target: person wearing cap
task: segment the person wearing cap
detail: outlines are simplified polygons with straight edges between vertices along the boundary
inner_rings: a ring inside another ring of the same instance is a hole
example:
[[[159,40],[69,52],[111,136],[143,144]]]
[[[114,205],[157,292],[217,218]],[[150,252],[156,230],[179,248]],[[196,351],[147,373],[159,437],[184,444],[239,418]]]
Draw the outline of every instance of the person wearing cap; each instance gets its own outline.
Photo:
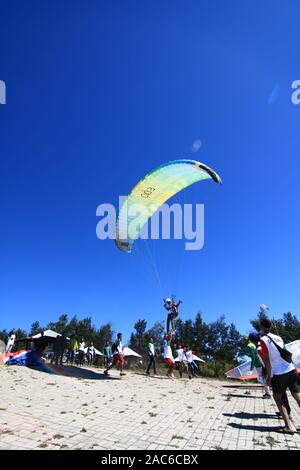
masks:
[[[260,339],[260,335],[256,332],[251,332],[248,337],[249,341],[247,345],[247,354],[251,359],[251,370],[255,369],[257,373],[257,378],[258,382],[262,384],[265,392],[263,396],[264,399],[271,399],[270,388],[266,383],[264,376],[265,367],[263,363],[258,354],[257,349]]]
[[[300,385],[296,367],[294,365],[291,358],[285,348],[284,342],[281,337],[271,333],[272,325],[271,320],[264,318],[260,320],[261,336],[259,343],[260,349],[258,352],[266,367],[267,373],[266,382],[268,386],[272,385],[273,396],[279,411],[284,421],[285,426],[277,431],[286,434],[294,434],[295,429],[289,417],[287,407],[283,399],[288,388],[300,408]]]

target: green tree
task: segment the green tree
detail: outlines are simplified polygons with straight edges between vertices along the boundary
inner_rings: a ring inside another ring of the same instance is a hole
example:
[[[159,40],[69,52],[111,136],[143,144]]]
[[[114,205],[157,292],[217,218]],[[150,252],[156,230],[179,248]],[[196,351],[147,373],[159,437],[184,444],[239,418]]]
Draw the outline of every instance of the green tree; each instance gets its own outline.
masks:
[[[207,345],[208,341],[209,327],[203,320],[201,312],[197,312],[193,326],[193,330],[194,344],[192,345],[197,354],[201,356],[206,356],[208,352]]]
[[[95,346],[102,352],[107,341],[111,343],[113,338],[113,332],[111,324],[112,323],[102,324],[101,326],[97,333],[97,338],[95,341]]]
[[[39,332],[43,329],[38,321],[34,321],[36,322],[32,323],[31,328],[29,335],[32,336],[37,335],[35,334],[41,333]]]
[[[49,322],[47,326],[47,329],[49,329],[61,334],[61,333],[66,332],[67,328],[68,320],[68,316],[67,314],[63,314],[59,316],[58,321],[54,322]]]
[[[162,345],[165,332],[164,322],[155,322],[153,326],[148,330],[146,335],[148,339],[153,338],[154,345],[156,350],[160,352]]]
[[[146,330],[147,324],[146,320],[140,319],[134,325],[135,332],[131,334],[129,345],[129,347],[136,351],[137,352],[142,355],[144,354],[147,346],[147,339]]]

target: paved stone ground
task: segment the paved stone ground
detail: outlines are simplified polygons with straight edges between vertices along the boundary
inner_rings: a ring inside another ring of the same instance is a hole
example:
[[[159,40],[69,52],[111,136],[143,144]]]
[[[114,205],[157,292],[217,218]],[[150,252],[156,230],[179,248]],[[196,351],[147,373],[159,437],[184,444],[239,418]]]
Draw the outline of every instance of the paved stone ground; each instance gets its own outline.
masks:
[[[300,433],[289,436],[278,434],[275,430],[284,423],[276,417],[274,400],[261,400],[262,388],[255,384],[245,384],[207,379],[178,379],[173,382],[164,377],[154,378],[129,372],[125,377],[120,378],[115,370],[108,379],[97,370],[64,366],[61,370],[64,375],[56,375],[18,366],[0,366],[0,449],[187,449],[300,449]],[[300,413],[291,397],[292,413],[296,427],[300,427]]]

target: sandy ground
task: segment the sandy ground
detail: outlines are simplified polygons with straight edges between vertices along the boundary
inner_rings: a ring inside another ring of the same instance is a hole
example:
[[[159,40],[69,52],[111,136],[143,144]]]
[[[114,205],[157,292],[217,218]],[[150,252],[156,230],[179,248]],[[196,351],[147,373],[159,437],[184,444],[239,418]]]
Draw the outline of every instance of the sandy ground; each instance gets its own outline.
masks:
[[[177,379],[173,382],[165,377],[155,378],[129,372],[121,379],[116,371],[112,371],[111,376],[107,379],[100,370],[67,366],[58,369],[58,375],[18,366],[0,366],[0,449],[184,449],[188,450],[205,449],[300,449],[300,433],[289,436],[275,432],[284,423],[275,416],[276,409],[273,400],[262,400],[263,389],[258,385],[206,379]],[[300,411],[292,398],[290,398],[295,425],[300,428]]]

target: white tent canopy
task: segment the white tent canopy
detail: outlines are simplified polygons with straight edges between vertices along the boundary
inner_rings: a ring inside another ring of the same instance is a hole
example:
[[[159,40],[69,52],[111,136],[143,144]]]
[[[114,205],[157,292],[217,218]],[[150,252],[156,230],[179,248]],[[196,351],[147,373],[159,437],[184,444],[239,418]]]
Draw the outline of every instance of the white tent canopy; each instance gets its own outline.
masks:
[[[206,362],[204,360],[195,355],[193,355],[193,360],[197,362],[197,361],[200,362]]]
[[[45,330],[43,333],[45,334],[42,336],[46,337],[56,338],[57,337],[62,335],[52,330]],[[33,336],[32,337],[33,339],[37,339],[41,337],[41,333],[39,333]]]
[[[130,348],[128,347],[124,347],[124,351],[123,349],[124,355],[126,357],[131,356],[140,358],[143,356],[141,356]]]
[[[204,360],[195,355],[193,355],[193,361],[198,362],[205,362]],[[178,357],[173,361],[176,362],[180,362],[180,360]]]
[[[95,354],[96,355],[102,356],[103,355],[98,349],[94,348]],[[87,346],[84,350],[84,351],[86,355],[88,351],[88,347]]]

